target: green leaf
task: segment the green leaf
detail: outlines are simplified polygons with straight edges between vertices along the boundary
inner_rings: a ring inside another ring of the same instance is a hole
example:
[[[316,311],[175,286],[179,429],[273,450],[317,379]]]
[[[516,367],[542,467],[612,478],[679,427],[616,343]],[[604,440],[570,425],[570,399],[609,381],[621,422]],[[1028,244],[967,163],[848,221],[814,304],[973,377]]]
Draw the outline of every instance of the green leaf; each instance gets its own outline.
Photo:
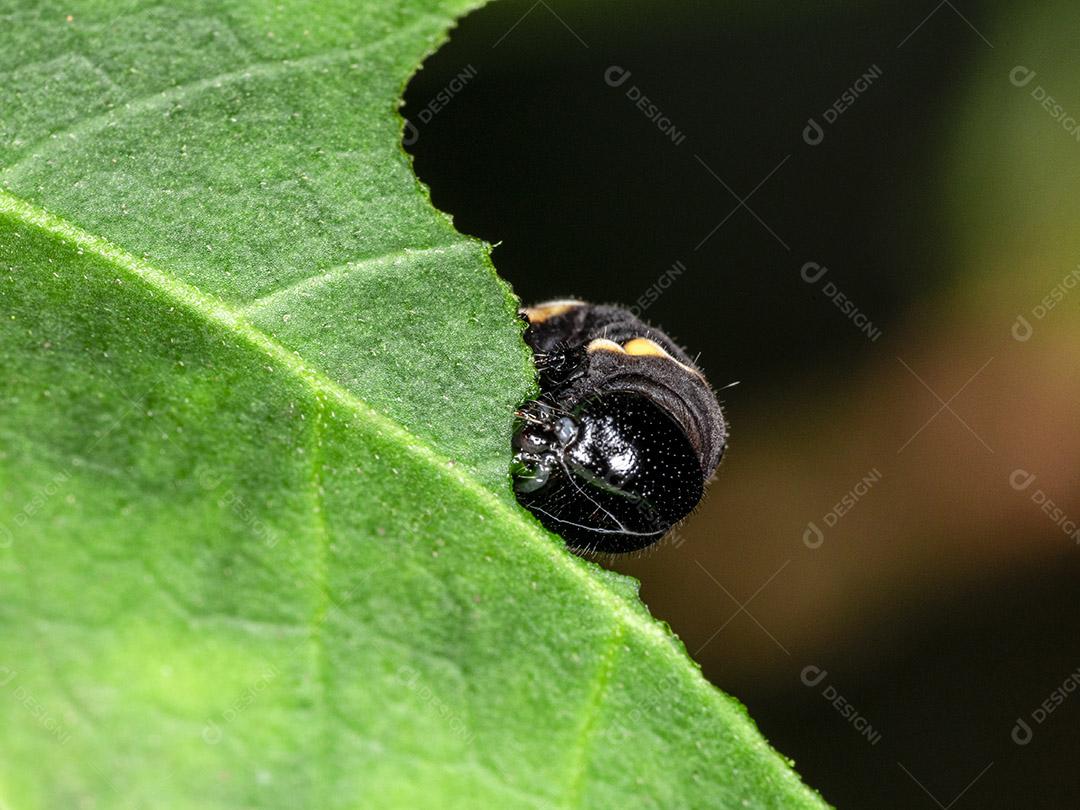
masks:
[[[569,555],[514,502],[507,477],[512,412],[534,379],[511,294],[489,266],[488,246],[460,235],[430,204],[399,145],[398,99],[404,82],[473,1],[381,0],[148,4],[128,2],[8,3],[0,15],[0,560],[0,808],[472,807],[487,806],[812,807],[821,802],[765,743],[739,705],[706,683],[676,640],[639,604],[634,584]]]

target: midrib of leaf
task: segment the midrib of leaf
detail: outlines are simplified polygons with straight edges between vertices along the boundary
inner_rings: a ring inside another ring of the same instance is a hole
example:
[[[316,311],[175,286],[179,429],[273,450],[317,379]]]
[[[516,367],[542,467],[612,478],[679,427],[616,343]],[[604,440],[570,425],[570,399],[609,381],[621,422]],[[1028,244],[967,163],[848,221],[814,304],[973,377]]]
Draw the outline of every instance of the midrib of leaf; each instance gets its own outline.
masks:
[[[81,251],[97,256],[131,277],[138,279],[208,324],[216,325],[273,361],[312,390],[316,396],[318,413],[333,404],[358,416],[359,427],[380,438],[392,440],[410,455],[430,468],[434,475],[466,493],[554,566],[573,576],[581,586],[610,612],[613,620],[643,635],[671,661],[676,671],[712,702],[719,702],[719,693],[695,670],[677,640],[642,610],[635,610],[608,586],[598,581],[586,562],[571,556],[509,504],[412,433],[333,380],[247,321],[239,310],[156,267],[102,237],[89,232],[9,192],[0,189],[0,214],[40,231]],[[593,676],[589,712],[597,712],[608,680],[610,662],[603,660]],[[588,719],[579,736],[574,760],[583,764],[593,721]],[[317,453],[313,451],[312,481],[314,504],[321,511],[318,480]],[[314,619],[321,623],[329,603],[321,602]],[[321,635],[313,632],[313,643],[320,657]],[[328,543],[325,525],[319,543]],[[323,598],[328,600],[323,566]]]

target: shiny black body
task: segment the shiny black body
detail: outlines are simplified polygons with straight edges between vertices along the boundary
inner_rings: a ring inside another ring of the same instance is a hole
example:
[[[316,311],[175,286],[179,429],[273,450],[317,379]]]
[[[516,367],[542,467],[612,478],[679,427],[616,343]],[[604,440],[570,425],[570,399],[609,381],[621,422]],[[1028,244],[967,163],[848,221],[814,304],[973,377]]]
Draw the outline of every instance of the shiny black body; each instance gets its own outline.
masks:
[[[616,553],[634,551],[655,543],[696,506],[726,446],[726,428],[716,395],[688,356],[665,334],[649,326],[622,307],[592,305],[576,301],[560,301],[522,310],[529,323],[524,337],[535,356],[541,391],[539,398],[521,407],[519,428],[515,431],[515,487],[519,501],[533,512],[547,528],[561,535],[574,549]]]

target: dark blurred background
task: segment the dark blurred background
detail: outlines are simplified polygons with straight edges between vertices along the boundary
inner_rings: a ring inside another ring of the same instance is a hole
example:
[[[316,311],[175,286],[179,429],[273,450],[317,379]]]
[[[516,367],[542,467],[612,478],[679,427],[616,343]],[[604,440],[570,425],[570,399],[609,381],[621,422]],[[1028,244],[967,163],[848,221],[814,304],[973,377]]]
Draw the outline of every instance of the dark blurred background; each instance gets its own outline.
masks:
[[[780,3],[500,1],[467,18],[407,88],[405,144],[437,207],[452,214],[459,229],[497,243],[494,263],[525,303],[565,296],[642,305],[644,317],[684,342],[722,392],[733,435],[727,457],[703,506],[670,540],[635,558],[600,561],[640,578],[645,602],[680,635],[710,680],[745,703],[766,736],[830,802],[841,808],[1080,807],[1080,620],[1076,588],[1080,575],[1080,197],[1080,7],[1066,2]]]

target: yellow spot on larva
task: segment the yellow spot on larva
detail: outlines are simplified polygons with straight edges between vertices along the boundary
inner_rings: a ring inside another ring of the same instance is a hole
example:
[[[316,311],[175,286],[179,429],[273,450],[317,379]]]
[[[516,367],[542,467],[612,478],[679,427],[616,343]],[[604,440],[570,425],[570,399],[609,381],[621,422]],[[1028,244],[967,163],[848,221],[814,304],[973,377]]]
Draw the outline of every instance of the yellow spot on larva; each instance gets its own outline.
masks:
[[[625,349],[614,341],[604,338],[596,338],[589,343],[587,347],[587,352],[592,353],[598,351],[608,351],[626,355]]]
[[[524,312],[530,323],[540,323],[548,319],[565,313],[575,308],[583,305],[583,302],[571,299],[565,299],[561,300],[555,300],[539,304],[533,307],[525,308]]]
[[[654,356],[670,358],[670,356],[663,347],[651,340],[646,338],[636,338],[625,343],[623,347],[626,352],[631,355],[642,356]]]
[[[665,358],[678,365],[685,370],[690,373],[703,378],[700,372],[674,358],[660,345],[650,339],[638,337],[625,343],[623,349],[627,354],[635,356],[648,356]]]

